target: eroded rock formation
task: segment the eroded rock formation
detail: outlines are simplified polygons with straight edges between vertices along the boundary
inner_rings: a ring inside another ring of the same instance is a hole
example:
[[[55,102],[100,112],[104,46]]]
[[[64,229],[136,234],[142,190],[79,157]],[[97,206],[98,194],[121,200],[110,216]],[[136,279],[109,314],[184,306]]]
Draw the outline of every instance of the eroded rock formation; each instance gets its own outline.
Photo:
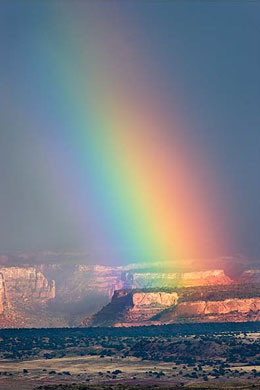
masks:
[[[34,267],[1,267],[0,272],[0,326],[13,326],[14,323],[18,326],[22,326],[26,324],[26,317],[27,319],[26,311],[33,309],[36,311],[50,300],[55,298],[55,282],[51,281],[49,282],[45,276]]]
[[[0,314],[2,314],[4,312],[5,308],[9,307],[9,303],[7,299],[7,296],[5,282],[4,276],[2,272],[0,272]]]
[[[254,270],[246,270],[240,275],[238,279],[238,283],[255,283],[260,282],[260,270],[256,270],[258,269]]]
[[[24,303],[37,304],[37,303],[41,304],[46,302],[50,299],[55,298],[55,282],[53,281],[49,282],[45,276],[34,267],[29,267],[25,268],[21,267],[1,267],[2,282],[4,287],[5,296],[11,306],[15,305],[20,302]]]
[[[137,292],[130,290],[119,290],[114,293],[111,303],[106,306],[99,312],[95,315],[88,318],[81,324],[85,326],[108,325],[114,325],[119,322],[134,323],[139,322],[139,323],[150,320],[154,316],[170,306],[177,304],[178,298],[178,294],[175,292],[167,293],[169,292]]]
[[[253,286],[251,291],[247,284],[246,290],[242,291],[241,286],[237,285],[230,286],[229,288],[223,285],[217,289],[212,287],[182,288],[172,292],[160,291],[136,291],[126,290],[115,292],[111,302],[95,315],[82,322],[82,326],[132,326],[157,324],[167,324],[175,322],[191,322],[222,321],[253,321],[260,320],[260,284]],[[238,297],[242,295],[246,296],[244,298]],[[206,300],[201,299],[203,296]]]
[[[228,299],[255,298],[258,290],[253,288],[254,283],[259,281],[259,271],[249,270],[240,275],[240,279],[234,280],[227,276],[223,270],[214,270],[178,273],[168,272],[149,272],[134,265],[119,267],[92,266],[69,264],[40,264],[36,266],[8,266],[4,264],[0,268],[0,326],[36,326],[63,326],[78,325],[80,321],[88,316],[97,312],[112,299],[111,303],[102,311],[107,314],[98,318],[94,316],[85,321],[85,323],[93,323],[98,324],[113,325],[125,322],[134,323],[153,321],[164,311],[173,317],[172,308],[179,307],[186,302],[204,302],[213,301],[212,296],[216,297],[216,301],[224,301]],[[167,320],[181,320],[185,315],[180,314]],[[212,314],[198,314],[208,319]],[[244,285],[250,282],[250,287]],[[230,315],[230,313],[216,315]],[[235,285],[239,286],[235,291]],[[5,258],[2,263],[6,263]]]
[[[177,303],[178,299],[178,294],[174,292],[173,293],[159,292],[135,292],[137,293],[133,293],[132,298],[133,306],[136,310],[137,307],[144,306],[156,305],[167,306],[171,306]]]
[[[223,270],[211,270],[207,271],[178,273],[128,273],[132,275],[132,288],[143,288],[182,287],[201,286],[220,285],[224,285],[231,284],[232,280],[225,274]]]
[[[214,314],[218,315],[229,314],[233,312],[245,313],[254,312],[260,312],[260,298],[256,298],[244,299],[237,299],[239,298],[231,299],[226,299],[223,301],[206,301],[188,302],[184,302],[177,305],[175,309],[172,313],[172,319],[176,318],[180,316],[184,316],[188,317],[195,316],[202,316]],[[161,315],[160,319],[169,319],[170,316],[165,313],[165,317]]]

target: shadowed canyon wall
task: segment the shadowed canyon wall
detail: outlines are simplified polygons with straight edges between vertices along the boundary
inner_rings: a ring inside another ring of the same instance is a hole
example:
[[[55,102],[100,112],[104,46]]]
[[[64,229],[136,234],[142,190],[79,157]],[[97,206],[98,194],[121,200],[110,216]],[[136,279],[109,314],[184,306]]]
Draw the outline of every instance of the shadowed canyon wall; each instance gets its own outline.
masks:
[[[136,269],[132,266],[122,267],[89,266],[83,265],[41,264],[36,266],[0,266],[0,327],[25,326],[66,326],[77,325],[88,316],[97,312],[111,300],[117,312],[120,294],[122,294],[120,304],[122,308],[126,303],[122,302],[126,299],[125,291],[137,289],[150,291],[136,291],[127,304],[129,309],[124,321],[146,321],[159,314],[162,310],[176,306],[181,304],[181,298],[177,290],[183,288],[192,289],[192,296],[196,297],[196,301],[208,301],[208,295],[201,295],[204,288],[211,287],[214,294],[221,291],[223,285],[232,288],[234,284],[239,283],[243,287],[245,283],[260,283],[260,272],[256,270],[248,270],[241,274],[237,280],[233,280],[225,274],[224,270],[213,270],[181,273],[167,272],[149,272]],[[176,291],[165,291],[168,289],[177,289]],[[228,298],[223,295],[222,300]],[[233,293],[232,297],[237,298]]]

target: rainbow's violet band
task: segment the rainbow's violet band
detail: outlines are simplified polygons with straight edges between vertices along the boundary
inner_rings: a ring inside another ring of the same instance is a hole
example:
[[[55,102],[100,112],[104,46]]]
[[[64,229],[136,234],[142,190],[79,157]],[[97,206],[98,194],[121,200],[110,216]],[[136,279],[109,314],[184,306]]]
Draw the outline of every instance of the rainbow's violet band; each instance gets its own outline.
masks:
[[[50,23],[56,34],[56,41],[49,41],[48,33],[39,45],[41,63],[36,65],[42,69],[38,93],[43,95],[44,107],[35,101],[33,109],[35,120],[40,121],[48,138],[41,142],[48,151],[48,158],[53,158],[53,169],[49,178],[58,183],[57,199],[64,204],[64,211],[71,213],[74,226],[85,240],[90,253],[109,258],[114,255],[123,263],[141,261],[161,261],[162,265],[173,264],[178,266],[181,259],[189,257],[202,257],[222,254],[225,247],[219,210],[220,203],[216,196],[217,182],[207,160],[196,143],[184,133],[185,126],[189,126],[188,120],[171,112],[171,104],[167,105],[167,95],[161,95],[149,85],[149,71],[152,77],[162,77],[151,63],[151,68],[143,68],[142,50],[138,50],[138,42],[127,43],[128,27],[121,25],[119,12],[115,25],[107,20],[106,12],[91,8],[93,12],[86,15],[83,4],[77,11],[61,5]]]

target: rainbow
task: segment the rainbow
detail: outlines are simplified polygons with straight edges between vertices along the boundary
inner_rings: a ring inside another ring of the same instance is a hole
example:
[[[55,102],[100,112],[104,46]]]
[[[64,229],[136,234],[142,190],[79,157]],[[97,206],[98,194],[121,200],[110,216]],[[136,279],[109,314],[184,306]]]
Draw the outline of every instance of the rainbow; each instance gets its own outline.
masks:
[[[53,195],[71,217],[71,222],[92,256],[103,258],[107,262],[116,260],[121,263],[158,261],[163,265],[180,266],[183,258],[196,258],[221,255],[225,249],[225,237],[222,218],[224,209],[221,199],[217,175],[208,158],[195,138],[188,134],[189,120],[182,115],[178,102],[178,91],[174,91],[175,99],[169,99],[165,90],[158,88],[162,77],[157,66],[151,61],[149,68],[137,41],[131,42],[131,27],[122,22],[122,11],[117,2],[110,3],[108,8],[103,2],[91,3],[78,3],[76,9],[66,3],[55,4],[46,34],[41,34],[37,67],[41,69],[41,78],[37,94],[42,97],[43,104],[31,101],[34,120],[45,134],[38,139],[52,163],[49,179],[56,190]]]

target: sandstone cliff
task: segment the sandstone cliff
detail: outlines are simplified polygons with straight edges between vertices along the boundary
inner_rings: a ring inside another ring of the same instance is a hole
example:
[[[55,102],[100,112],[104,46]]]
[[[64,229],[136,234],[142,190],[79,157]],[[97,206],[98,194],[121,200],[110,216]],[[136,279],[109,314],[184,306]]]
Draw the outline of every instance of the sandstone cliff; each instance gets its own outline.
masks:
[[[232,280],[226,276],[223,270],[213,270],[201,272],[186,273],[158,272],[149,272],[141,271],[136,265],[121,267],[74,265],[49,264],[38,266],[38,270],[42,272],[49,280],[54,279],[56,287],[56,297],[52,304],[53,313],[65,313],[69,321],[69,325],[77,325],[79,322],[79,316],[85,317],[95,313],[101,308],[108,303],[113,295],[114,291],[122,289],[149,288],[170,288],[182,285],[190,286],[225,285],[231,284]]]
[[[111,298],[115,290],[126,288],[128,285],[126,281],[122,279],[122,271],[116,267],[108,267],[96,265],[95,266],[79,265],[68,265],[53,264],[49,265],[41,265],[37,268],[50,279],[55,279],[56,287],[56,295],[57,299],[62,298],[63,302],[75,302],[80,301],[91,292]]]
[[[47,265],[41,265],[37,268],[49,279],[55,279],[56,287],[56,299],[62,298],[64,302],[75,302],[79,301],[84,297],[94,292],[110,299],[115,291],[120,289],[153,288],[200,286],[223,285],[232,284],[233,281],[225,274],[223,270],[213,270],[197,272],[181,273],[174,273],[142,272],[133,269],[129,270],[130,267],[115,267],[76,265],[64,265],[51,264]]]
[[[199,286],[222,285],[231,284],[232,280],[225,274],[223,270],[211,270],[207,271],[190,272],[180,273],[130,273],[125,276],[132,279],[132,288],[153,288],[160,287],[158,288],[169,287],[182,287]]]
[[[242,320],[240,321],[252,320],[256,321],[260,319],[260,298],[256,297],[257,298],[243,299],[227,299],[223,301],[208,301],[186,302],[181,303],[167,312],[167,311],[157,316],[156,320],[165,323],[170,323],[178,321],[199,321],[201,322],[206,321],[223,321],[227,320],[234,321]]]
[[[176,289],[176,291],[153,291],[126,290],[116,291],[113,296],[111,303],[106,306],[95,315],[82,322],[82,326],[129,326],[166,324],[176,322],[233,321],[253,321],[260,320],[260,283],[244,290],[238,285],[229,286],[197,287]]]
[[[237,281],[239,283],[255,283],[260,282],[260,270],[256,269],[252,269],[250,270],[245,270],[239,277]]]
[[[135,265],[130,265],[123,267],[108,267],[96,265],[91,266],[72,264],[39,264],[35,266],[11,266],[1,265],[0,270],[0,327],[9,325],[14,323],[18,326],[65,326],[78,325],[84,318],[98,311],[112,299],[115,314],[118,309],[119,295],[122,294],[120,304],[124,314],[118,316],[123,320],[131,322],[147,321],[162,311],[177,303],[177,297],[179,305],[185,301],[206,301],[211,300],[212,293],[219,300],[224,300],[230,298],[254,298],[256,293],[252,286],[254,281],[259,281],[259,271],[245,271],[236,282],[226,275],[223,270],[214,270],[178,273],[170,272],[158,272],[158,267],[151,272]],[[139,289],[129,299],[122,293],[113,293],[118,290],[134,290]],[[240,282],[240,290],[234,290],[234,283]],[[250,288],[243,286],[246,282],[251,283]],[[128,310],[123,309],[126,299]],[[149,289],[144,295],[142,289]],[[114,319],[110,318],[110,323],[115,323]],[[3,263],[7,262],[4,258]]]
[[[165,306],[171,306],[177,303],[178,298],[178,294],[174,292],[173,293],[159,292],[137,292],[132,294],[132,299],[133,305],[136,310],[137,307],[144,306],[156,305]]]
[[[124,320],[127,322],[143,322],[148,321],[162,311],[171,306],[177,304],[178,298],[178,294],[175,292],[170,293],[164,292],[138,292],[132,294],[132,304],[128,311],[125,313]]]
[[[119,322],[140,322],[147,321],[166,308],[176,304],[178,300],[178,296],[176,292],[169,293],[165,292],[136,292],[129,290],[123,290],[114,292],[111,303],[106,306],[95,315],[90,317],[83,321],[82,326],[110,325],[114,325]]]
[[[36,312],[45,305],[50,300],[55,299],[55,282],[51,281],[49,282],[45,276],[34,267],[0,267],[0,327],[12,327],[13,325],[20,326],[26,325],[29,326],[33,313],[28,314],[32,309]],[[40,316],[38,316],[39,324],[40,322]],[[28,325],[27,323],[27,318],[29,317]]]
[[[0,314],[2,314],[3,313],[5,309],[9,307],[9,302],[7,298],[7,294],[6,289],[4,276],[2,272],[0,274]]]
[[[11,305],[15,305],[16,302],[20,302],[33,304],[38,303],[42,304],[55,297],[55,282],[53,281],[49,282],[45,276],[34,267],[22,268],[24,267],[2,267],[0,271],[5,288],[4,289],[6,297]]]

